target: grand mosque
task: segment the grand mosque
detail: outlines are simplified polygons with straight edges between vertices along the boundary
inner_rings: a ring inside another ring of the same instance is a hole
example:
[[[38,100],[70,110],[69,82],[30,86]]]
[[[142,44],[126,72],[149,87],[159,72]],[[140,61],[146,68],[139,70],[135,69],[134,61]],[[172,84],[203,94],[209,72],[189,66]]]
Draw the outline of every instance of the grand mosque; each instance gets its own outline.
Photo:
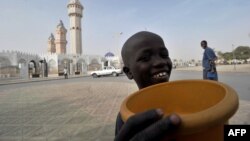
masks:
[[[83,14],[84,7],[79,0],[70,0],[67,6],[70,23],[70,27],[68,29],[64,26],[63,21],[59,21],[59,23],[56,27],[55,32],[50,35],[47,42],[48,42],[47,53],[41,54],[29,54],[24,52],[16,51],[4,51],[0,52],[0,78],[10,78],[14,77],[23,78],[40,77],[59,76],[63,74],[63,69],[67,68],[70,75],[81,75],[88,74],[89,71],[98,70],[102,69],[104,65],[105,66],[109,66],[111,65],[117,68],[121,67],[121,62],[119,57],[110,52],[106,53],[105,56],[87,55],[83,53],[82,46],[82,30],[81,21]],[[70,36],[69,49],[66,48],[68,44],[66,37],[68,31]]]

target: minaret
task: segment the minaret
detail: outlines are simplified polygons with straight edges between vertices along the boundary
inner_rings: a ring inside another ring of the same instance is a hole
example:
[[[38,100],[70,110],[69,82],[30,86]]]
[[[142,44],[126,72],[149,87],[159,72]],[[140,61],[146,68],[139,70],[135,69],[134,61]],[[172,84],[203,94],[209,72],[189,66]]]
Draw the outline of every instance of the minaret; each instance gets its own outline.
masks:
[[[71,54],[82,54],[82,33],[81,22],[83,7],[80,2],[79,0],[70,0],[69,4],[67,6],[68,10],[68,14],[70,18],[70,46]]]
[[[50,37],[48,39],[48,53],[55,53],[56,52],[55,43],[55,39],[53,34],[51,33]]]
[[[67,31],[63,24],[63,23],[60,19],[60,22],[57,26],[56,33],[56,37],[55,41],[56,51],[57,54],[66,54],[66,46],[67,42],[66,39],[66,35]]]

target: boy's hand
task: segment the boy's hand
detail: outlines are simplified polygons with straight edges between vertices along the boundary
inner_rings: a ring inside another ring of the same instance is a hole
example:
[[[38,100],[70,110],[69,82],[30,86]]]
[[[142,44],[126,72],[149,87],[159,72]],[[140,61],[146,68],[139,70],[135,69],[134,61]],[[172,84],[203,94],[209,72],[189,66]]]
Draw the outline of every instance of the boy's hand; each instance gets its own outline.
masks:
[[[145,141],[160,140],[171,134],[180,124],[181,120],[177,115],[171,115],[165,118],[163,118],[163,113],[161,110],[157,109],[158,110],[151,110],[141,113],[135,115],[128,119],[126,123],[125,123],[120,131],[117,135],[115,139],[115,141]]]

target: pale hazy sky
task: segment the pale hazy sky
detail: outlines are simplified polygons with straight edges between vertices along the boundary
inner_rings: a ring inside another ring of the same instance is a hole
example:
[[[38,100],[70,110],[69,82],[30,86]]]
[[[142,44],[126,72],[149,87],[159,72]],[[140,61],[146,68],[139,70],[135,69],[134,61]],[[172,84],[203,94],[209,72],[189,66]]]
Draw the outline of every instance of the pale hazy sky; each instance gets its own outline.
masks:
[[[80,0],[84,8],[84,15],[82,20],[83,38],[83,54],[88,54],[103,55],[109,51],[117,53],[126,39],[133,34],[142,30],[146,30],[154,32],[162,36],[169,51],[171,58],[184,59],[200,59],[203,51],[200,46],[200,41],[206,39],[210,47],[214,48],[223,52],[232,50],[232,43],[236,46],[241,45],[246,45],[250,46],[250,0]],[[55,29],[60,19],[64,22],[65,27],[69,28],[69,18],[67,14],[67,5],[70,0],[0,0],[0,50],[17,50],[25,52],[38,53],[45,53],[47,50],[47,41],[50,34],[55,32]],[[69,41],[69,31],[66,39]],[[69,42],[66,48],[69,49]],[[124,34],[119,35],[120,31]]]

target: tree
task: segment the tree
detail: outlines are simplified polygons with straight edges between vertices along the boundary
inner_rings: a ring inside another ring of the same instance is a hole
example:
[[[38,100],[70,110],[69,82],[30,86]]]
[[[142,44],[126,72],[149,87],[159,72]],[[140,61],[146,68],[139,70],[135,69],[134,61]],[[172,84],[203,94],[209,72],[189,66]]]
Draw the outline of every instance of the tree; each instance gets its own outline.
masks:
[[[223,52],[219,51],[217,53],[218,58],[225,58],[223,56]]]
[[[246,60],[250,58],[250,47],[246,46],[238,46],[236,49],[231,52],[226,52],[224,53],[220,51],[217,52],[218,57],[221,57],[225,59],[226,60],[239,59]],[[235,54],[235,59],[234,57]]]
[[[227,53],[223,53],[223,55],[222,55],[225,60],[232,60],[233,58],[233,53],[231,52],[225,52]]]
[[[246,46],[241,46],[237,47],[234,51],[236,58],[237,59],[239,59],[246,60],[250,58],[250,47]]]

